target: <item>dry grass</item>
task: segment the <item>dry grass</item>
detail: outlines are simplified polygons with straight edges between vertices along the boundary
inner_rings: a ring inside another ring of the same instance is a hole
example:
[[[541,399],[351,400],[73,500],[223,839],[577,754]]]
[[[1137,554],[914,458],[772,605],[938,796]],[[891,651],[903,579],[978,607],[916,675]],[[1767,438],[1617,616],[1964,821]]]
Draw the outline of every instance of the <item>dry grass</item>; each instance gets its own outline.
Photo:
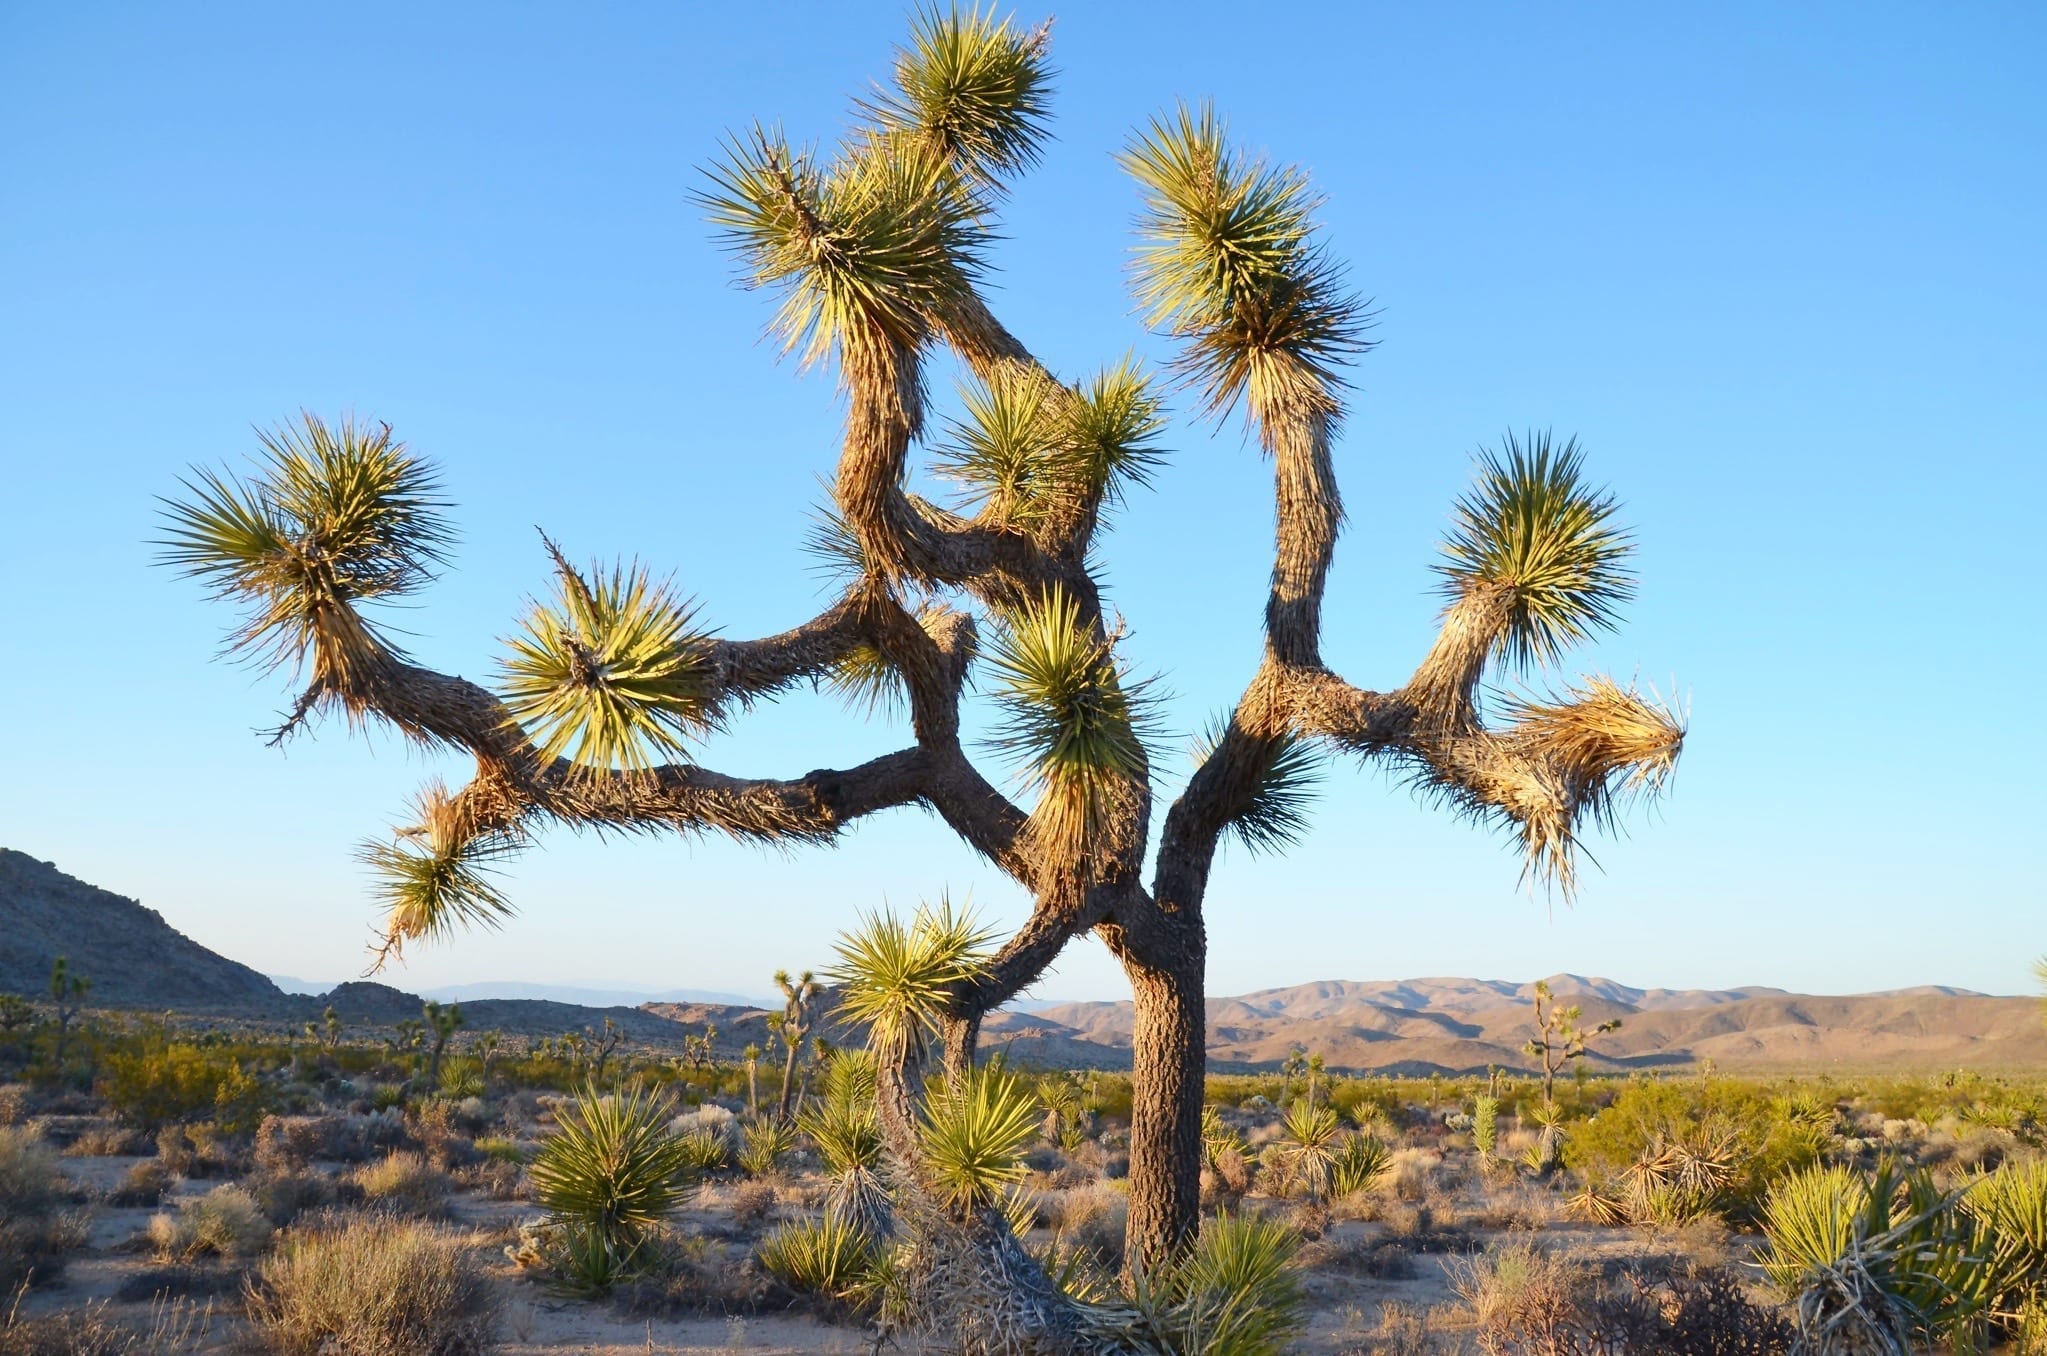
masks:
[[[430,1164],[418,1152],[394,1151],[381,1160],[354,1169],[347,1179],[369,1203],[422,1218],[437,1218],[445,1215],[454,1184],[447,1174]]]
[[[152,1216],[146,1233],[159,1260],[167,1262],[183,1261],[210,1254],[227,1259],[245,1259],[259,1254],[271,1236],[272,1226],[252,1194],[240,1185],[222,1185],[200,1198],[181,1201],[175,1214],[164,1213]]]
[[[248,1301],[249,1319],[267,1350],[281,1356],[479,1356],[495,1347],[499,1304],[481,1268],[460,1239],[437,1227],[390,1216],[335,1216],[290,1234],[263,1264]]]
[[[70,1197],[70,1185],[59,1170],[56,1159],[35,1128],[27,1126],[0,1126],[0,1293],[10,1294],[29,1283],[47,1283],[61,1271],[65,1255],[82,1244],[89,1230],[84,1213],[60,1210]]]

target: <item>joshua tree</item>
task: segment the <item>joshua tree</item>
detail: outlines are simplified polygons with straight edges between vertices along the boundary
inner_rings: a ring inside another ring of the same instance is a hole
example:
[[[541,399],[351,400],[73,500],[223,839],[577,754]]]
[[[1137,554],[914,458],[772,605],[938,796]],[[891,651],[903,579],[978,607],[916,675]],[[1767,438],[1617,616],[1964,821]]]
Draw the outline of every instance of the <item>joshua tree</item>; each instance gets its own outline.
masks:
[[[715,1066],[715,1044],[718,1032],[715,1024],[707,1023],[703,1034],[685,1036],[683,1059],[688,1068],[698,1071],[704,1070]]]
[[[601,1028],[594,1032],[586,1031],[584,1048],[590,1061],[592,1079],[601,1082],[608,1061],[624,1042],[626,1033],[613,1019],[607,1016],[603,1020]]]
[[[845,428],[818,542],[843,584],[821,614],[758,641],[717,638],[676,590],[637,562],[586,570],[544,537],[555,594],[533,606],[490,687],[414,664],[368,609],[420,591],[445,561],[453,539],[435,472],[382,426],[303,420],[262,437],[263,459],[247,478],[200,470],[169,509],[165,559],[248,611],[231,644],[304,675],[278,740],[327,710],[476,758],[467,787],[427,786],[407,827],[363,850],[387,913],[382,956],[512,911],[492,872],[551,822],[825,845],[866,815],[912,805],[930,810],[1030,894],[1033,911],[985,970],[961,979],[944,1006],[947,1071],[968,1070],[983,1016],[1039,976],[1071,939],[1093,932],[1124,966],[1136,1003],[1129,1237],[1134,1259],[1159,1261],[1197,1227],[1204,1050],[1205,893],[1220,844],[1277,850],[1304,831],[1316,767],[1338,755],[1382,763],[1462,812],[1516,833],[1531,877],[1570,891],[1578,833],[1613,816],[1626,792],[1657,788],[1683,744],[1677,715],[1610,679],[1480,702],[1487,677],[1549,666],[1567,646],[1613,623],[1631,588],[1614,499],[1586,483],[1577,443],[1540,433],[1485,453],[1444,548],[1441,629],[1412,675],[1385,691],[1355,686],[1322,661],[1323,599],[1342,514],[1334,459],[1370,312],[1321,237],[1308,175],[1237,149],[1208,107],[1169,110],[1134,135],[1121,157],[1141,204],[1134,295],[1148,322],[1175,348],[1169,371],[1205,418],[1242,410],[1275,475],[1276,547],[1260,648],[1244,656],[1252,675],[1163,817],[1154,802],[1153,689],[1127,669],[1124,627],[1101,602],[1107,524],[1164,466],[1164,385],[1129,358],[1069,381],[1047,369],[989,310],[983,292],[1005,187],[1040,157],[1050,113],[1049,31],[957,9],[920,16],[884,90],[837,148],[817,154],[762,126],[729,140],[701,198],[748,283],[780,294],[774,329],[803,366],[833,366],[846,398]],[[908,742],[863,764],[782,779],[729,777],[701,761],[698,743],[782,691],[822,681],[871,710],[907,716]],[[1024,771],[1035,803],[1016,804],[970,761],[961,738],[961,698],[974,668],[1007,713],[1000,746]],[[956,416],[931,418],[925,363],[948,347],[970,374]],[[912,451],[922,444],[961,494],[949,508],[905,488]]]
[[[1535,1035],[1523,1048],[1524,1052],[1540,1061],[1543,1101],[1546,1113],[1554,1108],[1553,1084],[1556,1073],[1564,1067],[1584,1058],[1586,1035],[1577,1025],[1582,1016],[1582,1008],[1577,1005],[1559,1008],[1547,981],[1536,981],[1533,1001]],[[1613,1018],[1595,1028],[1591,1035],[1604,1035],[1620,1029],[1622,1021]]]
[[[422,1024],[432,1038],[425,1084],[430,1088],[438,1087],[444,1053],[455,1032],[464,1025],[465,1020],[458,1004],[445,1007],[435,1000],[424,1000],[422,1010]]]
[[[816,1019],[816,1003],[824,990],[809,970],[793,981],[786,970],[778,970],[773,980],[785,998],[785,1010],[773,1027],[785,1046],[785,1059],[776,1115],[778,1122],[787,1123],[791,1114],[791,1102],[799,1058]]]
[[[57,1075],[62,1076],[68,1044],[68,1033],[91,987],[90,980],[72,971],[66,957],[60,955],[54,961],[49,982],[49,990],[55,1010],[54,1068]]]
[[[758,1043],[750,1043],[743,1048],[741,1055],[745,1064],[748,1086],[748,1116],[757,1116],[759,1111],[757,1082],[758,1064],[765,1051]]]
[[[2034,963],[2033,972],[2035,977],[2043,986],[2047,988],[2047,956],[2043,956]],[[2047,1007],[2043,1007],[2043,1015],[2047,1015]]]

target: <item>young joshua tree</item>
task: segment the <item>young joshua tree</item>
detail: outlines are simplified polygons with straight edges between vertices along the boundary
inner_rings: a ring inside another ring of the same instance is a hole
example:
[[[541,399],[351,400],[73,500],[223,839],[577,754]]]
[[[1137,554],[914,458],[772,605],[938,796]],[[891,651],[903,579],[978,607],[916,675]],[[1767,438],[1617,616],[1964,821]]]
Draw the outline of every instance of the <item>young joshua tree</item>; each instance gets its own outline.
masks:
[[[1546,981],[1536,981],[1533,1002],[1535,1035],[1523,1048],[1523,1052],[1539,1060],[1542,1077],[1542,1095],[1545,1112],[1552,1112],[1555,1106],[1553,1092],[1555,1076],[1561,1069],[1585,1057],[1587,1034],[1577,1025],[1582,1017],[1582,1006],[1557,1007],[1552,989]],[[1603,1035],[1619,1030],[1623,1023],[1618,1019],[1612,1019],[1598,1025],[1590,1035]]]
[[[824,990],[809,970],[793,980],[785,969],[775,972],[774,981],[785,1000],[785,1008],[778,1021],[771,1020],[772,1027],[785,1046],[785,1057],[776,1115],[777,1122],[788,1123],[792,1113],[792,1097],[796,1082],[798,1061],[816,1019],[816,1005]]]
[[[701,199],[748,283],[779,294],[774,330],[804,367],[833,367],[846,405],[822,546],[841,569],[839,591],[821,613],[761,640],[720,638],[677,591],[639,563],[583,568],[545,539],[555,592],[534,605],[487,686],[415,664],[371,612],[428,584],[453,543],[436,474],[384,426],[305,419],[262,437],[263,459],[245,479],[201,470],[170,509],[166,558],[247,611],[233,648],[300,671],[304,685],[277,739],[326,711],[474,756],[475,774],[459,791],[431,784],[395,839],[365,848],[386,913],[384,955],[512,912],[493,872],[550,823],[826,845],[861,817],[908,805],[930,809],[1033,900],[1027,922],[946,998],[945,1059],[956,1075],[970,1066],[982,1016],[1038,977],[1071,939],[1094,933],[1125,967],[1135,1002],[1130,1242],[1134,1260],[1159,1261],[1196,1230],[1201,1153],[1206,894],[1222,840],[1277,850],[1306,830],[1308,785],[1319,763],[1343,755],[1388,765],[1464,814],[1503,824],[1521,839],[1529,875],[1570,891],[1578,833],[1611,817],[1629,791],[1658,788],[1684,739],[1675,714],[1612,680],[1481,702],[1486,679],[1550,665],[1567,646],[1612,623],[1632,588],[1613,498],[1586,483],[1576,443],[1538,434],[1485,454],[1444,549],[1441,630],[1410,676],[1383,691],[1355,685],[1322,662],[1323,593],[1343,513],[1334,470],[1351,362],[1366,350],[1367,307],[1320,235],[1308,175],[1235,148],[1209,108],[1172,109],[1135,134],[1121,158],[1140,196],[1133,290],[1146,319],[1174,348],[1169,374],[1206,418],[1241,410],[1274,472],[1276,546],[1260,647],[1244,656],[1250,679],[1171,806],[1155,805],[1149,691],[1126,667],[1124,632],[1100,598],[1109,519],[1164,468],[1162,383],[1129,358],[1071,378],[1052,372],[991,312],[983,296],[1003,193],[1044,148],[1050,104],[1049,31],[959,8],[918,17],[883,90],[836,146],[819,152],[759,125],[729,140]],[[731,720],[808,683],[907,718],[903,746],[860,765],[775,779],[714,772],[699,747]],[[1022,771],[1028,803],[1013,801],[971,761],[961,735],[961,697],[973,670],[1007,712],[998,745]],[[957,414],[932,418],[925,364],[949,348],[970,374]],[[918,448],[961,490],[951,507],[904,488]]]

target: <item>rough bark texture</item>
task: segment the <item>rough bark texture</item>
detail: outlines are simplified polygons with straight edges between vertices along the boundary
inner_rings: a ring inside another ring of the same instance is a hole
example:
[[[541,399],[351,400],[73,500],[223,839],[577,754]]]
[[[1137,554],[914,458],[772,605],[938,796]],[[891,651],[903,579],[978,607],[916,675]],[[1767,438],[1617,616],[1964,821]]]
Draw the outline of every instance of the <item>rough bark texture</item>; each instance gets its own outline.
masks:
[[[1205,941],[1199,923],[1179,928],[1165,964],[1148,964],[1126,951],[1122,956],[1134,998],[1133,1072],[1127,1265],[1154,1267],[1189,1242],[1198,1227],[1202,1152],[1201,1123],[1205,1069]]]

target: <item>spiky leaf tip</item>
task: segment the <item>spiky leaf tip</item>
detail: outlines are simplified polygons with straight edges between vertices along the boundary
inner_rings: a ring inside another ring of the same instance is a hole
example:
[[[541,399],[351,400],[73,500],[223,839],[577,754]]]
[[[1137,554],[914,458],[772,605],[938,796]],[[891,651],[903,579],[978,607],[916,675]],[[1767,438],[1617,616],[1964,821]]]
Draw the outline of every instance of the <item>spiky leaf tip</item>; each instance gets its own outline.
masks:
[[[399,957],[408,941],[439,941],[470,927],[496,928],[515,911],[493,878],[503,862],[525,845],[515,828],[475,825],[441,784],[433,783],[422,792],[415,805],[416,822],[387,841],[373,840],[363,844],[356,855],[374,873],[373,894],[385,915],[376,966]]]
[[[1231,817],[1224,830],[1254,853],[1280,851],[1303,838],[1310,826],[1310,812],[1320,792],[1322,755],[1313,741],[1290,732],[1256,742],[1257,773],[1250,796]],[[1228,719],[1216,720],[1195,746],[1196,763],[1206,762],[1228,735]]]
[[[982,267],[983,230],[977,220],[981,207],[936,150],[916,138],[874,133],[856,137],[826,166],[809,150],[792,149],[779,129],[760,127],[728,140],[723,158],[706,170],[711,185],[698,198],[727,248],[741,261],[744,282],[782,294],[772,329],[806,367],[833,353],[865,353],[878,343],[907,351],[920,347],[930,335],[930,319],[963,294]]]
[[[1629,534],[1613,522],[1619,503],[1610,492],[1590,486],[1583,476],[1583,455],[1574,438],[1557,445],[1546,430],[1520,439],[1509,432],[1500,453],[1481,448],[1475,486],[1456,504],[1453,529],[1442,549],[1447,562],[1436,567],[1444,577],[1443,591],[1456,600],[1483,586],[1506,590],[1507,613],[1493,645],[1495,656],[1521,669],[1551,663],[1568,647],[1617,624],[1618,609],[1634,595],[1634,580],[1626,565],[1633,548]]]
[[[1206,104],[1155,117],[1118,158],[1139,185],[1142,199],[1133,281],[1137,301],[1148,325],[1183,342],[1173,370],[1200,391],[1209,412],[1220,415],[1248,392],[1256,405],[1280,400],[1333,416],[1344,365],[1369,346],[1364,336],[1370,313],[1320,239],[1315,213],[1320,203],[1305,172],[1231,149],[1222,119]]]
[[[1104,368],[1079,386],[1069,412],[1068,440],[1084,491],[1120,506],[1127,486],[1149,487],[1153,473],[1165,462],[1165,451],[1155,441],[1168,425],[1164,402],[1135,354],[1126,354],[1121,360]]]
[[[258,433],[262,454],[247,479],[199,468],[183,483],[184,497],[162,501],[169,534],[158,541],[161,562],[204,583],[215,598],[247,607],[244,621],[230,636],[229,649],[271,665],[299,664],[312,655],[315,683],[337,692],[353,691],[363,669],[391,647],[379,631],[354,611],[356,604],[409,594],[431,581],[453,541],[435,473],[382,424],[369,426],[346,417],[334,425],[305,412],[297,422]]]
[[[912,18],[908,45],[897,48],[893,65],[894,86],[864,106],[882,129],[919,138],[937,150],[963,177],[991,190],[1035,164],[1048,137],[1053,73],[1048,60],[1050,22],[1027,32],[1010,16],[999,17],[993,4],[921,8]]]
[[[719,716],[710,698],[710,636],[696,624],[694,606],[676,596],[669,582],[654,580],[638,562],[583,576],[549,543],[558,574],[554,599],[533,604],[522,633],[508,640],[509,654],[501,663],[500,691],[512,718],[527,730],[545,763],[564,757],[587,771],[646,771],[658,761],[684,756],[688,740],[714,727]]]
[[[1075,488],[1063,474],[1062,443],[1067,432],[1059,410],[1061,392],[1041,373],[1023,368],[1004,368],[985,381],[964,382],[960,391],[965,417],[948,421],[946,439],[936,450],[935,470],[962,486],[963,506],[982,509],[999,524],[1028,531],[1056,515],[1073,499]]]
[[[1686,718],[1677,706],[1603,676],[1593,676],[1558,697],[1545,700],[1529,696],[1510,696],[1503,705],[1510,735],[1558,770],[1582,812],[1606,818],[1616,798],[1632,793],[1653,794],[1660,790],[1675,766],[1686,738]]]

